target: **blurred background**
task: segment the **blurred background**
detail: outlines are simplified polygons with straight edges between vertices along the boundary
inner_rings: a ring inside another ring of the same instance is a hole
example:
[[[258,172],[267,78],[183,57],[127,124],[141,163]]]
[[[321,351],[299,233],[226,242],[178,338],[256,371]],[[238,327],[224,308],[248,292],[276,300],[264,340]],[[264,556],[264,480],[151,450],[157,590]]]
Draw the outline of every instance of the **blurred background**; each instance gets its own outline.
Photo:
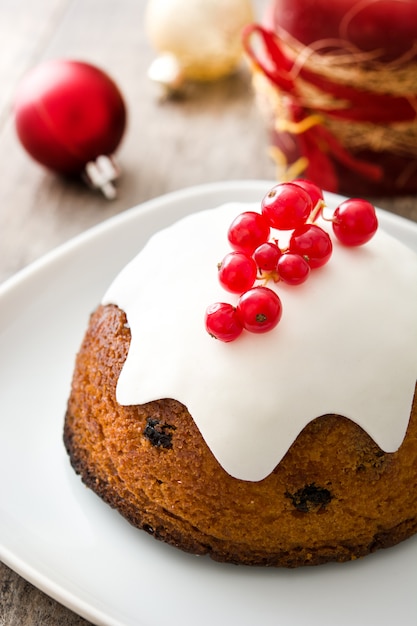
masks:
[[[96,223],[148,199],[176,189],[221,180],[271,178],[275,177],[275,167],[267,152],[267,130],[254,100],[249,72],[244,63],[233,74],[217,80],[192,84],[184,96],[167,98],[160,84],[149,79],[148,70],[156,55],[145,28],[146,1],[140,0],[0,0],[0,162],[1,179],[0,194],[0,281],[5,279],[48,250]],[[117,199],[110,202],[99,193],[93,192],[78,179],[65,179],[36,163],[22,147],[16,134],[13,105],[18,85],[27,72],[45,60],[62,58],[86,61],[102,69],[115,81],[125,101],[128,114],[125,133],[117,153],[117,162],[121,170]],[[267,2],[260,0],[253,2],[255,13],[261,14]]]

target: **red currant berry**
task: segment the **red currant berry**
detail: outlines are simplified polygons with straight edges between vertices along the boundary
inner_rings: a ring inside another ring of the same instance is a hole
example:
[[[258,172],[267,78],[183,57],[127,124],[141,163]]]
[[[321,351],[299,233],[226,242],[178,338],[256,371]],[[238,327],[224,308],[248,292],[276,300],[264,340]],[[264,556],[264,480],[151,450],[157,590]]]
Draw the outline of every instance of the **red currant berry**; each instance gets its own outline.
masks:
[[[267,241],[270,234],[270,228],[264,217],[259,213],[249,211],[241,214],[236,217],[230,226],[228,232],[228,239],[233,249],[244,252],[251,255],[260,244]]]
[[[250,257],[242,252],[235,251],[226,255],[220,265],[218,275],[220,283],[225,289],[233,293],[242,293],[252,287],[256,279],[257,273],[257,267],[255,261]]]
[[[255,333],[263,333],[273,329],[277,325],[281,318],[282,312],[282,305],[279,297],[274,291],[266,287],[261,286],[257,286],[243,293],[238,302],[237,309],[239,317],[244,328],[249,331]]]
[[[315,184],[311,181],[306,179],[295,179],[290,182],[303,188],[309,195],[312,201],[313,207],[313,212],[310,216],[310,221],[316,221],[320,214],[325,203],[322,190]]]
[[[368,201],[361,199],[350,199],[343,202],[335,211],[332,222],[333,230],[340,242],[347,246],[356,246],[364,244],[372,238],[378,227],[378,222],[374,206]]]
[[[332,253],[332,243],[328,233],[318,226],[314,224],[308,224],[294,230],[291,236],[289,244],[289,251],[293,253],[298,254],[305,258],[309,264],[311,268],[318,268],[325,264],[329,259]]]
[[[258,267],[262,271],[275,271],[277,267],[278,260],[282,254],[280,249],[276,243],[270,242],[266,242],[257,247],[254,253],[253,257]]]
[[[235,340],[241,333],[243,329],[239,316],[235,307],[227,303],[215,303],[206,308],[205,319],[206,330],[211,336],[224,342],[229,342]]]
[[[282,230],[291,230],[304,224],[308,218],[313,208],[313,203],[308,193],[299,186],[291,183],[282,183],[275,186],[266,194],[261,203],[262,209],[262,213],[272,227]]]
[[[295,286],[301,284],[307,280],[310,272],[310,266],[303,256],[288,252],[281,256],[278,262],[277,269],[279,277],[284,283]]]

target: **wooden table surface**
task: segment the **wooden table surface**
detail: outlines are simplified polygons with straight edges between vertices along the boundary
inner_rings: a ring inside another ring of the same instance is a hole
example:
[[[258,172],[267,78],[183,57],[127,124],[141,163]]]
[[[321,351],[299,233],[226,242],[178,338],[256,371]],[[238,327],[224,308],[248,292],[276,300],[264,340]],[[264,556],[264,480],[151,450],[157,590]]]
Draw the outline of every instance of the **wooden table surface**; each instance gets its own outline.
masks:
[[[275,178],[275,168],[267,153],[268,137],[264,122],[255,102],[248,73],[244,70],[225,80],[192,88],[183,100],[161,100],[159,88],[147,78],[147,69],[154,55],[146,36],[143,17],[146,4],[143,0],[0,0],[0,283],[51,249],[88,228],[143,201],[177,189],[221,180],[270,179]],[[125,97],[129,112],[129,123],[123,143],[116,155],[122,171],[117,200],[109,201],[80,182],[65,180],[43,169],[28,157],[17,140],[12,109],[14,93],[19,80],[28,69],[45,59],[61,57],[85,60],[104,68],[115,80]],[[0,626],[41,626],[51,625],[80,626],[88,623],[35,588],[6,566],[0,563]],[[378,205],[417,222],[417,197],[377,199]],[[260,15],[267,0],[259,0],[253,4]]]

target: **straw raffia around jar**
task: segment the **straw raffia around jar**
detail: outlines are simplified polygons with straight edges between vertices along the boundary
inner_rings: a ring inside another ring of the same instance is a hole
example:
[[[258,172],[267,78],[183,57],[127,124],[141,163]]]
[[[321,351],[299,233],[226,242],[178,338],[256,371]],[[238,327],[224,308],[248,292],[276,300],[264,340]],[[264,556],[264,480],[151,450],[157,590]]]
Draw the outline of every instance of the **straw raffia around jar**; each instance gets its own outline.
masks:
[[[414,159],[417,170],[417,45],[395,62],[383,63],[378,60],[379,52],[362,52],[342,40],[324,40],[306,47],[283,31],[271,32],[258,25],[252,25],[244,32],[244,45],[254,67],[254,81],[257,92],[268,104],[276,131],[296,135],[300,148],[300,158],[289,164],[284,152],[275,145],[271,150],[281,170],[281,178],[288,179],[302,174],[319,179],[324,188],[337,192],[338,182],[332,159],[372,181],[378,181],[383,175],[381,168],[373,163],[359,159],[354,155],[363,150],[388,153]]]

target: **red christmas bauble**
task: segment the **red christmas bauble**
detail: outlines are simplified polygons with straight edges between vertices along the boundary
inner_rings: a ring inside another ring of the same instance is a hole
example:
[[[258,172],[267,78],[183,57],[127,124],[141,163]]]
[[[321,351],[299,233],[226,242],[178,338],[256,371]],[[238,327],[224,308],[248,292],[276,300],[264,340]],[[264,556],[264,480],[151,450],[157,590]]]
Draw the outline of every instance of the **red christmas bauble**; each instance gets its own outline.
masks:
[[[89,161],[94,161],[101,155],[109,156],[115,151],[123,136],[126,123],[126,107],[122,96],[116,84],[106,73],[94,66],[84,62],[68,60],[52,60],[38,65],[21,81],[16,95],[15,106],[15,120],[18,136],[23,146],[34,159],[51,170],[65,174],[79,174]]]

